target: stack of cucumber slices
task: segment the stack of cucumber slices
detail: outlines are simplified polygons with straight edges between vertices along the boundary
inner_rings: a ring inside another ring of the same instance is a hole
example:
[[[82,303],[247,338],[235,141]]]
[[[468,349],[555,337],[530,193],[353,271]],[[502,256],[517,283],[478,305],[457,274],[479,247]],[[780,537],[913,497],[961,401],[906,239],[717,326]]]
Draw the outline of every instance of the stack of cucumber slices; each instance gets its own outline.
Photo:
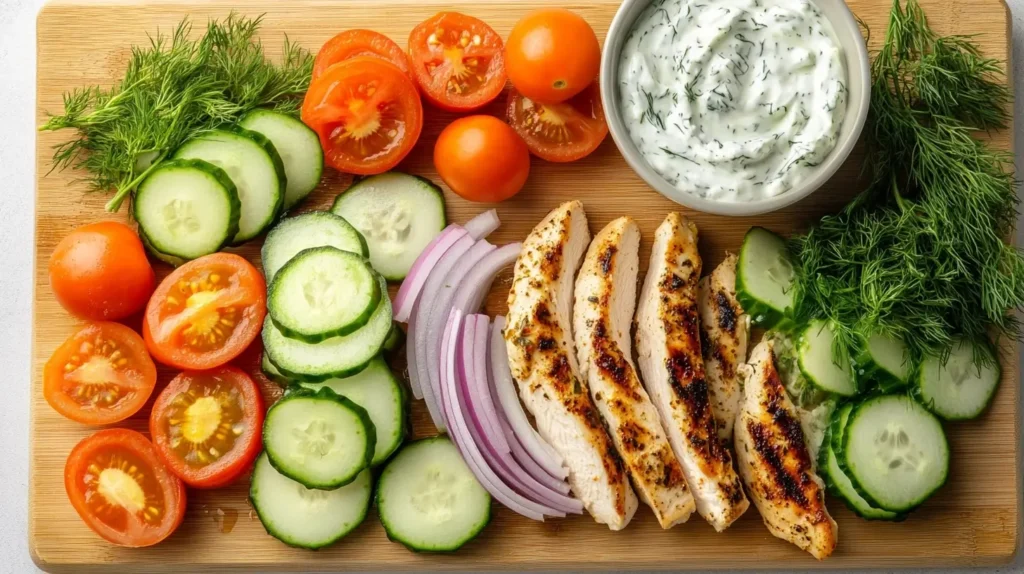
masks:
[[[841,401],[831,417],[817,461],[831,492],[863,518],[875,520],[901,520],[943,485],[948,473],[949,451],[941,421],[969,420],[980,416],[990,403],[1001,378],[997,354],[990,345],[978,348],[961,341],[944,357],[928,356],[916,361],[904,341],[880,334],[863,337],[854,356],[838,354],[832,323],[815,319],[801,326],[794,318],[794,271],[783,238],[757,226],[748,231],[739,256],[736,285],[737,297],[756,325],[784,333],[795,341],[796,362],[803,378],[823,395]]]
[[[319,183],[323,167],[323,155],[317,135],[295,117],[274,111],[260,109],[247,114],[238,125],[215,130],[187,142],[175,151],[171,159],[160,164],[138,185],[133,204],[133,213],[147,247],[157,258],[174,265],[253,239],[274,224],[278,217],[304,199]]]
[[[440,438],[414,442],[397,454],[407,432],[406,392],[385,361],[384,354],[402,343],[403,331],[394,323],[386,278],[403,278],[419,254],[445,224],[443,195],[426,180],[395,172],[360,180],[337,200],[332,211],[314,211],[284,219],[268,233],[261,254],[268,287],[262,368],[269,377],[287,388],[285,396],[267,411],[263,432],[264,451],[253,470],[250,497],[267,533],[292,546],[317,549],[339,540],[365,520],[373,496],[372,468],[389,462],[380,475],[377,494],[380,517],[390,537],[417,551],[452,551],[477,535],[490,519],[490,496],[478,483],[449,440]]]

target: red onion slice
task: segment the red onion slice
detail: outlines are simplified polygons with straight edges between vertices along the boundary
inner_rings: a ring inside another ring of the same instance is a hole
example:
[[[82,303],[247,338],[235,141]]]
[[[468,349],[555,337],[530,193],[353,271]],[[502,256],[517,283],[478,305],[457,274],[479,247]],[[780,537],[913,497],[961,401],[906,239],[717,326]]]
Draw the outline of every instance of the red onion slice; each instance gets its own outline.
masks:
[[[583,507],[579,502],[546,486],[535,479],[517,463],[508,451],[498,450],[496,439],[505,435],[497,423],[491,431],[481,413],[494,409],[487,386],[486,377],[481,377],[475,371],[475,356],[486,354],[488,319],[486,315],[470,315],[463,320],[461,343],[456,351],[458,401],[468,425],[470,434],[480,449],[485,461],[504,483],[528,499],[557,511],[560,518],[566,512],[576,512]]]
[[[434,267],[448,250],[459,238],[467,234],[467,230],[455,224],[448,226],[425,247],[416,260],[407,276],[403,281],[393,302],[394,320],[401,322],[408,322],[420,293]]]
[[[466,381],[473,400],[473,414],[480,417],[481,431],[493,439],[492,445],[499,454],[509,454],[511,449],[507,439],[501,428],[498,415],[489,388],[487,361],[489,320],[487,315],[468,315],[464,320],[466,331],[463,335],[465,356],[464,360],[472,361],[472,364],[466,364],[465,368],[467,377]],[[474,321],[476,324],[471,337],[468,328]]]
[[[500,220],[495,209],[490,209],[474,217],[464,225],[465,230],[475,239],[479,240],[488,236],[500,226]]]
[[[424,398],[422,387],[423,383],[420,379],[418,368],[418,364],[421,358],[417,351],[414,341],[417,325],[414,312],[408,323],[408,332],[410,339],[409,344],[406,345],[407,367],[411,391],[415,399],[420,400]]]
[[[519,514],[538,521],[544,521],[544,514],[552,510],[532,502],[515,492],[501,481],[488,466],[472,438],[460,407],[456,401],[458,396],[455,374],[455,350],[457,346],[462,313],[453,309],[449,317],[446,330],[448,335],[447,352],[443,362],[444,370],[442,396],[442,403],[451,426],[450,436],[454,438],[470,469],[488,492],[496,499],[510,509]]]
[[[508,438],[511,449],[511,454],[513,458],[529,475],[549,489],[567,496],[571,490],[569,484],[548,474],[526,451],[505,420],[501,421],[502,430]],[[575,512],[579,512],[583,509],[582,502],[569,498],[579,504]]]
[[[505,326],[505,317],[499,316],[495,318],[491,333],[490,356],[493,390],[497,396],[503,412],[516,437],[530,456],[536,462],[552,477],[563,480],[568,477],[568,471],[563,465],[563,458],[541,438],[530,423],[516,393],[515,384],[512,380],[506,345],[502,332]]]
[[[475,266],[464,279],[452,304],[453,308],[458,309],[466,313],[472,313],[479,310],[495,276],[504,268],[514,263],[520,254],[522,247],[522,243],[513,243],[504,246],[490,253]]]

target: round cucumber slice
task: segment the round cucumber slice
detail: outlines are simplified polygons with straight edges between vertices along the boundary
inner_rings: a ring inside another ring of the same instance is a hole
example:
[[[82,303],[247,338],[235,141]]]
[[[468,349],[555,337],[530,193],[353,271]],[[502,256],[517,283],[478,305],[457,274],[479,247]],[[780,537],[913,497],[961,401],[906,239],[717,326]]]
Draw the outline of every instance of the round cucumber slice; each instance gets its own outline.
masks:
[[[987,361],[981,364],[975,361],[975,348],[967,341],[957,341],[945,362],[940,357],[932,356],[926,357],[922,363],[916,382],[915,395],[926,407],[945,420],[968,420],[980,416],[990,404],[1001,379],[1002,372],[995,350],[985,342],[977,349]]]
[[[369,466],[375,447],[375,429],[366,411],[350,400],[335,393],[328,387],[316,391],[301,389],[291,390],[268,410],[263,429],[264,448],[271,463],[280,473],[309,488],[331,490],[345,485],[354,480],[362,470]]]
[[[834,345],[834,334],[828,322],[817,320],[811,322],[804,330],[799,337],[797,349],[799,368],[806,378],[816,387],[824,391],[843,396],[854,396],[858,390],[848,358],[844,356],[837,360],[833,353]]]
[[[415,551],[448,552],[456,550],[477,536],[489,522],[491,515],[491,497],[478,482],[450,440],[443,436],[412,442],[401,450],[384,469],[381,475],[377,492],[378,513],[389,538]]]
[[[369,253],[365,240],[361,234],[342,217],[323,211],[314,211],[292,217],[285,218],[268,233],[261,251],[261,256],[265,277],[269,283],[283,266],[297,254],[306,249],[325,246],[330,246],[367,257]]]
[[[330,491],[309,489],[278,472],[271,464],[265,452],[258,458],[253,471],[250,489],[250,499],[256,512],[268,534],[291,546],[309,549],[317,549],[330,545],[348,534],[363,522],[370,506],[372,490],[371,471],[365,469],[348,485]]]
[[[365,325],[376,309],[383,294],[378,277],[361,256],[331,247],[318,247],[302,251],[293,258],[275,275],[268,291],[268,310],[277,327],[284,335],[310,343],[317,343],[326,339],[351,333]]]
[[[283,206],[284,211],[289,210],[311,193],[318,185],[322,175],[324,159],[321,143],[316,133],[298,119],[289,115],[266,109],[257,109],[247,114],[239,123],[240,127],[262,134],[271,141],[282,160],[286,178],[286,185]]]
[[[789,316],[793,306],[795,272],[783,238],[768,230],[760,227],[751,227],[745,236],[740,250],[736,278],[736,290],[737,298],[746,314],[750,316],[753,323],[764,328],[782,328],[790,323]]]

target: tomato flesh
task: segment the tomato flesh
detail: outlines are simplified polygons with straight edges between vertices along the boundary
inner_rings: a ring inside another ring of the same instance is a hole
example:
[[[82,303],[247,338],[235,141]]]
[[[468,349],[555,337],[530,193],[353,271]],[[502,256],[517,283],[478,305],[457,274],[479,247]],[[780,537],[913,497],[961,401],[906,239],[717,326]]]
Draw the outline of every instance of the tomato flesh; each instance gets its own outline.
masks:
[[[318,79],[311,83],[302,107],[302,120],[318,134],[328,163],[337,170],[364,175],[381,173],[395,166],[412,150],[422,130],[423,118],[422,106],[414,84],[399,68],[379,58],[364,56],[342,61],[329,67]]]
[[[194,260],[178,268],[161,283],[148,305],[144,319],[143,332],[147,345],[155,358],[164,363],[184,369],[207,369],[223,365],[240,354],[259,333],[265,314],[266,285],[262,275],[246,260],[234,254],[218,253]]]
[[[557,162],[575,161],[590,154],[598,148],[609,132],[602,108],[598,83],[594,82],[585,90],[562,103],[542,104],[527,98],[513,89],[509,94],[507,108],[507,117],[510,124],[523,139],[533,154],[548,161]]]
[[[316,56],[311,79],[315,80],[320,76],[332,65],[345,60],[361,56],[372,56],[388,61],[399,68],[412,79],[410,58],[401,47],[385,35],[371,30],[359,29],[352,29],[341,32],[326,42]]]
[[[232,367],[224,367],[211,371],[182,373],[176,377],[158,397],[150,417],[150,431],[159,454],[171,470],[189,485],[204,488],[215,488],[232,482],[249,467],[261,448],[261,435],[264,412],[263,400],[255,383],[243,372]]]
[[[70,337],[54,352],[44,368],[44,396],[53,408],[61,414],[75,421],[87,424],[110,424],[126,419],[142,408],[152,393],[156,380],[156,368],[141,337],[129,328],[117,323],[101,322],[86,325]]]
[[[124,429],[106,429],[98,432],[79,443],[72,451],[65,468],[65,486],[73,506],[88,526],[105,539],[116,544],[135,547],[152,545],[166,538],[180,523],[184,515],[185,503],[184,485],[164,467],[157,457],[151,443],[140,433]]]
[[[468,111],[477,109],[495,99],[504,87],[506,78],[501,37],[489,26],[480,20],[455,12],[442,12],[418,25],[410,34],[409,47],[412,57],[414,75],[425,97],[436,106],[451,111]]]

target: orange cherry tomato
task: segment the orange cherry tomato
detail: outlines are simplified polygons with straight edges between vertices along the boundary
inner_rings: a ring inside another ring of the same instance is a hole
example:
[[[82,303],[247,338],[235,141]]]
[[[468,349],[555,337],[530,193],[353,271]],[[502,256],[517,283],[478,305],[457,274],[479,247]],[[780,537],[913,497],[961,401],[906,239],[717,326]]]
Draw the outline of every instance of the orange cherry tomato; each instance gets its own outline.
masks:
[[[602,107],[598,84],[595,80],[586,90],[561,103],[551,104],[539,104],[513,90],[508,94],[507,117],[510,125],[521,136],[532,153],[545,160],[555,162],[569,162],[585,157],[597,149],[608,133],[608,129]]]
[[[422,105],[414,83],[395,65],[376,57],[359,56],[332,65],[309,86],[301,111],[302,121],[318,133],[327,163],[340,171],[364,175],[381,173],[395,167],[411,150],[422,132],[423,118]]]
[[[456,12],[441,12],[416,26],[411,32],[408,44],[413,64],[413,73],[425,97],[434,105],[445,110],[460,112],[475,110],[494,100],[504,88],[506,77],[503,60],[503,47],[501,38],[493,29],[481,20]]]
[[[104,539],[115,544],[131,547],[151,546],[167,538],[181,523],[185,513],[186,497],[184,484],[166,468],[159,458],[153,445],[140,432],[124,429],[107,429],[100,431],[81,441],[71,452],[65,466],[65,489],[73,506],[87,526]]]
[[[190,486],[201,488],[217,488],[231,483],[248,470],[262,448],[261,434],[264,417],[264,403],[259,389],[254,381],[242,371],[233,367],[221,367],[215,370],[184,372],[175,377],[155,400],[149,421],[150,433],[159,456],[171,471]]]
[[[147,306],[143,320],[143,336],[152,356],[162,363],[182,369],[199,370],[215,368],[232,360],[243,352],[261,331],[266,311],[266,287],[264,277],[247,260],[235,254],[214,253],[191,261],[178,268],[160,283]]]
[[[395,65],[413,80],[410,58],[403,49],[388,37],[375,31],[362,29],[352,29],[341,32],[326,42],[316,56],[311,77],[314,81],[333,64],[359,56],[371,56],[385,60]]]
[[[510,81],[519,92],[534,101],[545,103],[556,103],[564,101],[581,92],[595,80],[599,72],[601,56],[601,49],[595,33],[585,19],[569,10],[558,8],[549,8],[530,12],[514,26],[508,38],[505,54],[507,72]]]
[[[437,140],[434,150],[434,162],[439,176],[455,193],[468,200],[480,202],[497,202],[505,200],[519,192],[528,178],[530,167],[529,152],[521,137],[507,124],[492,116],[478,115],[457,119],[444,129]]]
[[[136,233],[125,224],[113,221],[103,221],[85,225],[73,231],[58,243],[51,256],[49,264],[50,285],[57,300],[69,313],[88,320],[119,320],[134,314],[144,307],[155,286],[155,274],[147,258],[143,244]]]
[[[111,321],[87,324],[71,336],[52,354],[44,369],[43,384],[44,396],[49,404],[62,415],[77,422],[94,425],[112,424],[130,417],[142,408],[152,393],[156,382],[156,367],[147,351],[143,338],[126,326]]]

